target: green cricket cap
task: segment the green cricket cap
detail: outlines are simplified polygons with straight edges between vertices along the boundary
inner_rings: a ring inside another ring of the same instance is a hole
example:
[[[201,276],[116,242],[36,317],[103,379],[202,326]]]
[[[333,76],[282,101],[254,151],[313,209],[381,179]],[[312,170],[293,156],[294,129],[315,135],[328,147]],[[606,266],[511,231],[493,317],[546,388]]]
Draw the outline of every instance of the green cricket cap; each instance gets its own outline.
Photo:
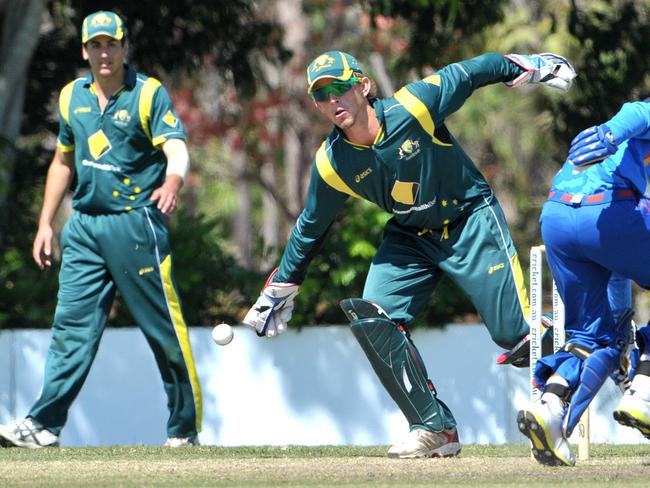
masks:
[[[345,81],[351,78],[354,73],[363,73],[359,63],[354,57],[347,53],[339,51],[328,51],[315,58],[309,65],[307,69],[308,93],[312,92],[313,85],[319,80],[325,78],[330,78]]]
[[[115,13],[108,11],[98,11],[87,16],[84,20],[82,26],[82,44],[86,44],[90,40],[95,37],[101,35],[105,35],[113,38],[117,40],[123,39],[124,35],[124,29],[122,19]]]

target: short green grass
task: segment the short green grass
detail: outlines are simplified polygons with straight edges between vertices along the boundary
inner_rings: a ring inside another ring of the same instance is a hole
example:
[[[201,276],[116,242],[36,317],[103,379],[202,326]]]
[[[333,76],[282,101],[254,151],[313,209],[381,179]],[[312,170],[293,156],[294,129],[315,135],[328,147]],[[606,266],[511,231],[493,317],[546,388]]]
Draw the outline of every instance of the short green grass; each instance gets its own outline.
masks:
[[[535,463],[525,445],[465,446],[460,457],[448,459],[397,460],[385,458],[386,446],[360,447],[355,446],[283,447],[192,447],[176,449],[140,446],[128,447],[47,449],[42,450],[0,449],[0,486],[87,487],[143,487],[272,486],[295,487],[356,486],[372,487],[391,486],[448,486],[487,487],[500,486],[533,488],[537,486],[650,487],[650,444],[624,446],[592,445],[592,457],[571,468],[549,468]]]

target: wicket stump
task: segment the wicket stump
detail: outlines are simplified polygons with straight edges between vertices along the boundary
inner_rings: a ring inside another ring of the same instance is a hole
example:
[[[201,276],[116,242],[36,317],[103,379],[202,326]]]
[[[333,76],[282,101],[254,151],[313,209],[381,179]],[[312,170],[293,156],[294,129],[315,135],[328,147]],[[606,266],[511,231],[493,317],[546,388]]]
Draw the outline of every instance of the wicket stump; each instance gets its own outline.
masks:
[[[531,310],[530,327],[530,367],[531,401],[541,398],[541,392],[533,383],[535,365],[542,355],[542,324],[543,302],[543,254],[545,250],[544,244],[530,248],[530,306]],[[552,283],[553,348],[556,353],[565,343],[565,309],[553,278]],[[577,427],[578,443],[578,459],[585,460],[590,457],[589,408],[583,414]]]

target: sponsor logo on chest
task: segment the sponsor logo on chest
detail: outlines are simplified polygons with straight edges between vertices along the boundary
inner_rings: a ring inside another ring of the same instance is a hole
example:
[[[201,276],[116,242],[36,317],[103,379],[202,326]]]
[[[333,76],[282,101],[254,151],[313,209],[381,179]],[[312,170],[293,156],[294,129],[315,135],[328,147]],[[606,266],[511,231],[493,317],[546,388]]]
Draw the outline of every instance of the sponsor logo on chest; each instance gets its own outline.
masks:
[[[358,183],[369,175],[373,172],[371,168],[369,167],[359,174],[355,175],[355,182]]]

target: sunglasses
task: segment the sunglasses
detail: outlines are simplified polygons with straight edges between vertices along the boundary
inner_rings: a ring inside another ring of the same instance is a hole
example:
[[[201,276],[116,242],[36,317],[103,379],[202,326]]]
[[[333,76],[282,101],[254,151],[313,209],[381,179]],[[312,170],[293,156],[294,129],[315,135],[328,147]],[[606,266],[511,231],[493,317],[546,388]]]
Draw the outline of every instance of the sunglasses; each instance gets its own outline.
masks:
[[[360,78],[356,77],[352,77],[348,80],[344,81],[337,80],[312,91],[311,94],[312,99],[318,102],[323,102],[328,101],[330,95],[339,96],[347,92],[356,84],[360,82]]]

